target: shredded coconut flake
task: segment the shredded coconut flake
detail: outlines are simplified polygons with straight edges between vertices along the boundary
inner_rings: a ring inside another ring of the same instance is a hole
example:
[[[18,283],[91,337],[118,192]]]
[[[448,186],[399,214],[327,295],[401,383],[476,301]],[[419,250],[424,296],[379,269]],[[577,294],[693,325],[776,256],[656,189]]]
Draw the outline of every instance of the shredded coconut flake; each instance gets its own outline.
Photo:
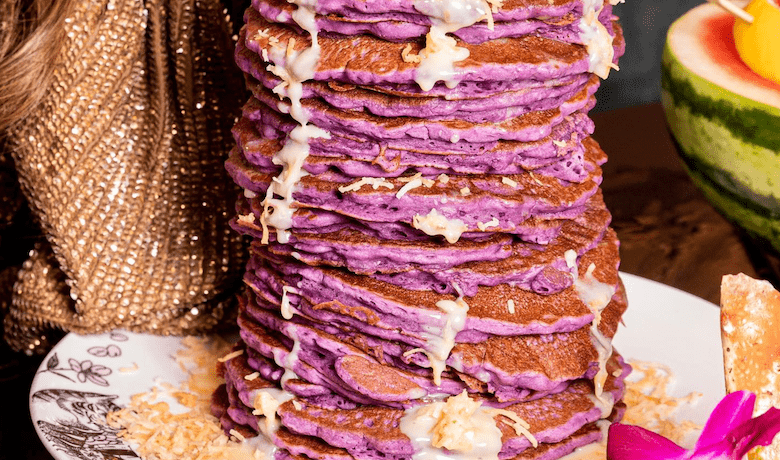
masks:
[[[366,185],[370,185],[375,191],[380,187],[384,187],[392,190],[394,187],[394,185],[383,178],[363,177],[361,179],[346,186],[338,187],[339,192],[344,193],[355,191],[359,190],[362,186]]]
[[[399,199],[403,197],[407,192],[415,188],[422,186],[422,180],[419,178],[415,178],[404,185],[396,194],[396,198]]]
[[[412,48],[412,44],[407,44],[405,48],[402,51],[402,58],[404,62],[411,63],[420,63],[422,60],[421,56],[417,54],[411,52]]]
[[[234,429],[232,429],[228,432],[239,441],[242,442],[245,440],[245,437],[240,433]]]
[[[539,185],[541,186],[545,186],[545,184],[534,175],[532,171],[531,173],[530,170],[528,173],[531,178]]]
[[[243,350],[238,350],[230,353],[222,357],[218,358],[219,363],[220,362],[225,362],[230,360],[243,354],[245,350],[241,349]]]
[[[120,372],[125,374],[132,373],[138,370],[139,368],[138,364],[134,362],[131,367],[123,367],[119,369],[119,373]]]
[[[702,427],[688,420],[678,421],[675,418],[677,410],[684,405],[691,405],[703,395],[699,393],[692,393],[680,398],[670,396],[667,391],[673,380],[673,373],[669,368],[661,364],[636,361],[629,362],[633,368],[632,376],[641,376],[638,381],[629,381],[624,399],[627,409],[622,422],[629,424],[638,425],[655,432],[679,444],[683,444],[690,435]]]
[[[488,229],[489,228],[497,227],[499,226],[499,222],[497,218],[493,217],[490,221],[485,223],[479,222],[477,222],[477,227],[478,227],[480,231],[484,231]]]
[[[132,446],[136,453],[144,460],[233,460],[251,458],[264,458],[263,452],[255,451],[247,444],[240,444],[233,441],[223,431],[218,420],[210,412],[211,394],[223,381],[215,375],[214,364],[231,346],[219,338],[206,338],[186,337],[181,341],[185,348],[176,354],[175,359],[180,367],[187,370],[188,378],[179,388],[165,381],[146,392],[133,395],[125,408],[107,415],[107,424],[119,430],[118,435]],[[170,398],[187,410],[182,412],[171,410],[171,406],[162,398]],[[235,439],[244,439],[239,432],[231,433]]]

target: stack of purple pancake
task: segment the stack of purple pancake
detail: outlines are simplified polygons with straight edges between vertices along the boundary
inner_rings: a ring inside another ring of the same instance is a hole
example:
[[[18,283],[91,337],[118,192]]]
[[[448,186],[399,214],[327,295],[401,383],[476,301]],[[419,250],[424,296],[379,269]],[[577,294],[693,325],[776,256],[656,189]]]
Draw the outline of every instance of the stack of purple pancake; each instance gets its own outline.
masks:
[[[234,180],[243,187],[233,227],[253,238],[238,321],[242,338],[220,368],[227,383],[214,396],[213,409],[226,431],[243,438],[269,438],[276,459],[389,459],[441,457],[555,459],[602,438],[609,423],[620,418],[627,367],[610,343],[627,303],[618,275],[618,243],[599,188],[605,155],[590,137],[594,126],[587,114],[594,104],[594,93],[622,52],[623,41],[609,1],[567,0],[253,0],[237,45],[236,58],[253,93],[233,131],[237,144],[226,165]]]

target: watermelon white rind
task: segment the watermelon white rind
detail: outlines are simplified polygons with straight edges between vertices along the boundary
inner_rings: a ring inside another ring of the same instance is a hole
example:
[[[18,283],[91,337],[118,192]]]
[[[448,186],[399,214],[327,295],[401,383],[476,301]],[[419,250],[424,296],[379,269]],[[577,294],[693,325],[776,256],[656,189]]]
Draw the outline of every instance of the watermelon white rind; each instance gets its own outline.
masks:
[[[753,73],[740,59],[733,41],[733,17],[714,4],[703,4],[688,12],[670,27],[662,61],[662,100],[669,127],[679,146],[680,154],[692,179],[719,211],[753,236],[780,251],[780,86]]]

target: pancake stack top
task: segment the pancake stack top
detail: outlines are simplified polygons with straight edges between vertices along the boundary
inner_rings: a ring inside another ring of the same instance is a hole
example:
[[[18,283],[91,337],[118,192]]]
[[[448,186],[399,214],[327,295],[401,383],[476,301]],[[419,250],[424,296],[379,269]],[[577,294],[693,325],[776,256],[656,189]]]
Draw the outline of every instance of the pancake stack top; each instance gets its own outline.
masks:
[[[241,437],[267,436],[277,459],[392,459],[429,457],[554,459],[601,438],[609,421],[621,417],[623,384],[628,368],[609,344],[627,304],[618,275],[618,244],[599,188],[605,155],[591,138],[593,95],[624,49],[610,2],[577,0],[255,0],[247,13],[235,56],[253,94],[234,129],[237,145],[226,165],[245,192],[238,202],[235,229],[253,237],[239,319],[241,341],[220,367],[227,384],[215,394],[213,408],[226,430]]]

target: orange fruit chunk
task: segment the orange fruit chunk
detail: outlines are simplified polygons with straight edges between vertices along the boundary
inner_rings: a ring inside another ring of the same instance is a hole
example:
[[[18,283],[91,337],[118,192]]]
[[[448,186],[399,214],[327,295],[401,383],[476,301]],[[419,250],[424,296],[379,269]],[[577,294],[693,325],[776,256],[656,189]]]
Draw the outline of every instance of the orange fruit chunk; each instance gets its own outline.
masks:
[[[768,0],[753,0],[744,10],[755,18],[751,24],[737,17],[734,26],[734,38],[736,47],[741,59],[755,72],[759,75],[780,84],[780,6],[776,1]]]

